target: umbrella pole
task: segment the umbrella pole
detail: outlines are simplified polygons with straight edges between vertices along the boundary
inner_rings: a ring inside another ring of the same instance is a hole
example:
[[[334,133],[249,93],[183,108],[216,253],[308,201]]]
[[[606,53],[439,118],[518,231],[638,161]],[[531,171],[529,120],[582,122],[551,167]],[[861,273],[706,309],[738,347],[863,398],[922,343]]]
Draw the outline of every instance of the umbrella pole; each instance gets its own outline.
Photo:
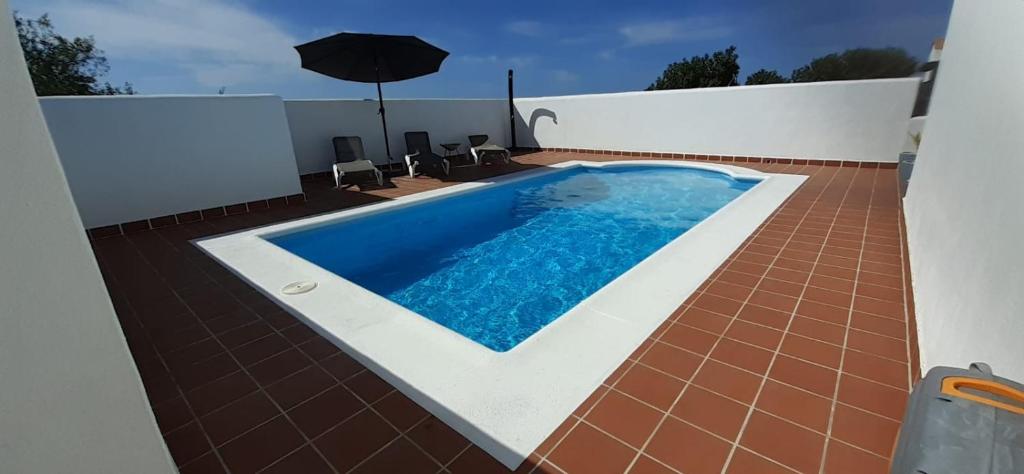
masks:
[[[377,76],[378,78],[377,87],[379,106],[379,114],[381,117],[385,144],[388,161],[388,169],[391,170],[392,162],[392,157],[390,152],[390,148],[385,115],[385,110],[383,102],[381,84],[379,80],[379,69],[377,69]]]

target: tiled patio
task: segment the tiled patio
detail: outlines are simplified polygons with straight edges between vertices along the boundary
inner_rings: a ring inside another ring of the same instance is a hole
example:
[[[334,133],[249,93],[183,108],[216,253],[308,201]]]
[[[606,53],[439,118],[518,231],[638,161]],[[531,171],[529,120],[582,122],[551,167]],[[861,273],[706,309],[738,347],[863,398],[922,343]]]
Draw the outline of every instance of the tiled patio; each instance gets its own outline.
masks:
[[[859,473],[885,472],[912,377],[909,362],[914,356],[912,316],[895,170],[813,165],[742,163],[765,171],[806,174],[812,177],[687,301],[521,466],[520,472],[800,472]],[[501,465],[193,247],[190,239],[381,200],[456,183],[424,178],[395,178],[396,187],[365,192],[337,191],[322,182],[305,182],[308,203],[97,240],[94,247],[122,325],[170,451],[183,473],[247,472],[502,472]],[[461,170],[457,177],[469,179],[572,159],[624,159],[615,156],[544,152],[518,156],[520,164],[499,170]]]

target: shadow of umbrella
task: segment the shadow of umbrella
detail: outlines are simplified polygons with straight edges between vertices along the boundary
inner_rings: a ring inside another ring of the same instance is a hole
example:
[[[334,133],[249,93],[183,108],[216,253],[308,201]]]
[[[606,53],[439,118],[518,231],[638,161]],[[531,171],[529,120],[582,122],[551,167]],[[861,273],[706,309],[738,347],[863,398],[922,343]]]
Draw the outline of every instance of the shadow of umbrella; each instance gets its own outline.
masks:
[[[430,74],[438,71],[441,64],[449,53],[414,36],[340,33],[294,47],[299,52],[302,68],[339,79],[367,83],[376,83],[377,87],[379,107],[378,112],[381,118],[389,170],[392,163],[382,92],[381,83],[401,81]]]

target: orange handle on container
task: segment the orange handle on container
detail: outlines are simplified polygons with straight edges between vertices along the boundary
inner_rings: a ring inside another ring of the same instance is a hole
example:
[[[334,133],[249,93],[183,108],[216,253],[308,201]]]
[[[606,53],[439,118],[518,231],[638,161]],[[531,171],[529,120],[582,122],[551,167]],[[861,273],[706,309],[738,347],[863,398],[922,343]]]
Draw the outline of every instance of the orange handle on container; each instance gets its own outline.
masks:
[[[1024,392],[997,382],[966,377],[945,377],[942,382],[942,393],[948,395],[969,400],[978,403],[1009,411],[1017,414],[1024,415]],[[1022,405],[1016,405],[986,398],[974,394],[961,391],[960,388],[967,388],[988,393],[1014,401]]]

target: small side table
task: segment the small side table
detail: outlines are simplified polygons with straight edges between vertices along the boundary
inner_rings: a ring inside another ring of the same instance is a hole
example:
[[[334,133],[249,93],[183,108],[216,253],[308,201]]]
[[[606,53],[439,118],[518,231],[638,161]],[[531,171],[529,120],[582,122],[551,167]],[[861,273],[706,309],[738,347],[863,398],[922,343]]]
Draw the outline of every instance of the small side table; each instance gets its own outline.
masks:
[[[456,160],[461,158],[465,155],[459,152],[461,145],[460,143],[443,143],[439,145],[445,150],[443,157],[450,160],[448,161],[452,163],[452,166],[456,166]]]
[[[461,147],[461,143],[442,143],[440,146],[445,149],[443,157],[448,158],[454,157],[458,155],[459,148]]]

